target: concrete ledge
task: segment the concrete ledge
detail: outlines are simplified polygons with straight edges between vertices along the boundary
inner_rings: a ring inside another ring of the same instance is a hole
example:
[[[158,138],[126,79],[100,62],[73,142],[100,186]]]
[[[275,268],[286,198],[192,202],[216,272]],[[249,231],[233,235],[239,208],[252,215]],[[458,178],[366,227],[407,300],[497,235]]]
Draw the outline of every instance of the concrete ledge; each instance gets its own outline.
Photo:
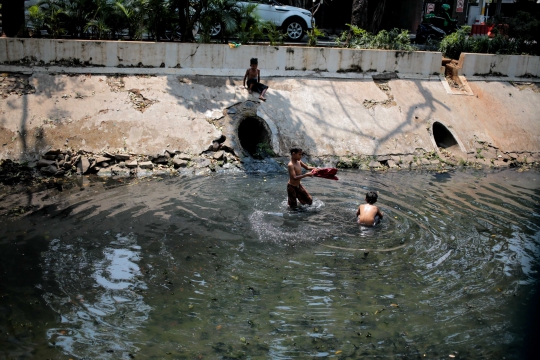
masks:
[[[38,73],[61,74],[81,74],[104,75],[120,74],[127,75],[156,75],[199,76],[233,77],[242,78],[245,73],[244,69],[241,70],[196,68],[188,69],[166,68],[128,68],[106,67],[75,67],[53,66],[28,66],[6,65],[0,65],[0,72],[8,72],[28,74]],[[373,72],[365,73],[336,73],[312,71],[287,71],[286,73],[278,71],[265,71],[262,75],[265,79],[270,78],[278,78],[282,77],[291,78],[309,78],[332,79],[356,79],[358,80],[367,79],[371,80],[373,76],[388,74],[388,73]],[[400,74],[395,78],[406,79],[429,80],[438,80],[440,75]]]
[[[132,42],[41,39],[9,39],[0,39],[0,64],[9,65],[48,66],[61,66],[64,70],[71,66],[79,67],[136,68],[136,73],[200,75],[243,76],[249,65],[249,58],[254,57],[259,58],[259,65],[264,71],[264,76],[302,76],[317,74],[322,77],[364,78],[376,73],[394,72],[406,76],[426,77],[439,74],[442,54],[438,52],[413,52],[378,50],[361,50],[337,48],[322,48],[291,46],[273,46],[251,45],[232,49],[227,45],[217,44]],[[101,69],[100,73],[109,73]]]
[[[530,81],[532,79],[540,77],[540,56],[506,55],[480,54],[466,53],[462,53],[459,62],[461,70],[459,75],[467,76],[470,81],[472,77],[487,77],[503,77],[505,81]]]

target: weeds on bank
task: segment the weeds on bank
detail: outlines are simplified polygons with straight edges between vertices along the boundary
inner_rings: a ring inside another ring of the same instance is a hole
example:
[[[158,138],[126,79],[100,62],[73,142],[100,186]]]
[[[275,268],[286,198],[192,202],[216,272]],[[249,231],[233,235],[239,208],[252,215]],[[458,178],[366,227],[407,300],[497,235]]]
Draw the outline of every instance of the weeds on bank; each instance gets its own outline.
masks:
[[[487,36],[470,37],[471,30],[471,26],[463,26],[457,31],[443,38],[440,44],[439,49],[446,57],[458,60],[462,52],[473,53],[483,53],[507,55],[518,55],[527,54],[534,55],[538,53],[538,46],[535,41],[530,41],[517,37],[516,38],[498,33],[492,39]]]
[[[312,29],[307,31],[308,41],[307,45],[310,46],[315,46],[319,43],[318,42],[317,38],[325,35],[324,32],[323,32],[315,26],[314,25]]]
[[[277,27],[273,22],[269,21],[268,21],[261,24],[261,28],[268,38],[271,46],[284,44],[284,41],[287,35],[286,34],[283,30],[277,28]]]
[[[257,149],[254,155],[255,158],[259,158],[262,159],[268,157],[272,157],[276,156],[276,155],[271,146],[268,142],[263,142],[258,144],[257,145]]]
[[[383,30],[376,34],[371,33],[354,25],[348,24],[350,31],[344,31],[336,40],[337,46],[349,48],[362,49],[379,49],[390,50],[413,51],[417,49],[412,45],[411,45],[408,31],[395,28],[389,31]]]

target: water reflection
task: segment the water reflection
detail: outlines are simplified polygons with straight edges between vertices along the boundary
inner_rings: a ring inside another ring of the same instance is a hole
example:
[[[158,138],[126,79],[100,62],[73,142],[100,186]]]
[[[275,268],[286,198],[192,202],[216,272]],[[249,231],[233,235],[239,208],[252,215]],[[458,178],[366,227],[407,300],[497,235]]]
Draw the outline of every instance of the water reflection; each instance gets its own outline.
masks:
[[[46,327],[47,343],[36,347],[55,346],[60,353],[79,358],[217,358],[400,357],[441,358],[452,354],[467,358],[495,358],[520,359],[526,357],[528,320],[538,282],[540,240],[538,174],[507,171],[490,174],[481,172],[429,173],[342,173],[339,183],[310,178],[304,183],[314,198],[314,206],[290,212],[286,206],[285,176],[265,175],[170,179],[92,192],[90,197],[79,191],[64,194],[56,213],[36,214],[13,223],[20,229],[34,221],[33,232],[50,235],[51,240],[41,258],[42,280],[40,284],[48,307],[59,316]],[[375,228],[359,227],[353,216],[368,190],[377,191],[385,219]],[[2,236],[14,243],[21,232],[2,229]],[[68,215],[61,216],[64,207],[71,209]]]
[[[151,307],[146,304],[143,295],[147,289],[139,265],[141,249],[134,234],[123,235],[118,233],[114,238],[106,231],[102,242],[80,239],[74,244],[65,243],[60,239],[52,239],[49,251],[43,253],[43,266],[46,270],[45,280],[54,279],[59,283],[62,294],[44,293],[49,306],[60,315],[59,326],[51,328],[46,332],[50,344],[60,348],[68,354],[82,358],[130,358],[130,354],[138,351],[137,345],[129,339],[148,318]]]

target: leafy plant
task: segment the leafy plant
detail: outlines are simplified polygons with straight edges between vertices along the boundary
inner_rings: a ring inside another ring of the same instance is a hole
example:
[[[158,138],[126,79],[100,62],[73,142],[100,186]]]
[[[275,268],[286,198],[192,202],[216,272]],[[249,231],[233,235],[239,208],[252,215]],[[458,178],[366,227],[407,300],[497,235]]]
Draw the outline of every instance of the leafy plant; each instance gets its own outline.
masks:
[[[64,26],[66,18],[66,14],[63,7],[65,4],[63,0],[40,0],[37,5],[43,10],[44,16],[44,24],[48,31],[53,37],[57,38],[61,36],[66,33]]]
[[[246,6],[241,7],[239,14],[240,16],[237,30],[236,35],[238,38],[240,43],[246,44],[252,41],[256,38],[262,37],[262,33],[260,25],[261,23],[260,17],[255,12],[257,4],[251,4],[251,3]]]
[[[257,149],[254,155],[254,157],[258,158],[273,157],[276,155],[271,146],[268,142],[262,142],[258,144],[257,145]]]
[[[315,26],[313,26],[312,29],[307,31],[308,38],[308,42],[307,45],[310,46],[316,46],[318,42],[317,43],[317,38],[325,35],[324,32],[323,32]]]
[[[369,49],[373,36],[371,33],[354,25],[346,24],[350,29],[352,34],[349,39],[349,31],[344,31],[336,40],[336,45],[339,47],[356,48],[365,49]]]
[[[141,39],[143,31],[143,23],[144,17],[143,12],[143,8],[140,0],[119,0],[114,3],[114,6],[120,11],[121,17],[123,16],[125,28],[127,28],[128,34],[129,39]]]
[[[374,37],[371,44],[371,48],[380,49],[391,50],[395,50],[412,51],[416,49],[411,45],[409,35],[407,30],[402,30],[395,28],[389,31],[382,30]]]
[[[32,24],[33,29],[35,34],[40,35],[40,30],[44,28],[45,22],[45,15],[41,10],[39,6],[35,5],[33,5],[28,9],[29,13],[29,19]]]
[[[350,28],[350,32],[345,30],[336,40],[337,46],[344,47],[362,49],[378,49],[393,50],[412,51],[416,49],[410,42],[408,31],[395,28],[389,31],[385,30],[381,30],[376,36],[365,30],[353,25],[347,24]]]
[[[279,29],[277,27],[273,22],[269,21],[261,23],[261,30],[265,33],[269,40],[271,46],[275,45],[282,44],[283,44],[286,37],[286,33]]]
[[[440,43],[439,51],[440,51],[446,56],[453,59],[459,59],[461,52],[465,52],[469,50],[469,43],[468,39],[470,32],[470,27],[465,27],[465,26],[450,34],[443,38],[443,39]]]

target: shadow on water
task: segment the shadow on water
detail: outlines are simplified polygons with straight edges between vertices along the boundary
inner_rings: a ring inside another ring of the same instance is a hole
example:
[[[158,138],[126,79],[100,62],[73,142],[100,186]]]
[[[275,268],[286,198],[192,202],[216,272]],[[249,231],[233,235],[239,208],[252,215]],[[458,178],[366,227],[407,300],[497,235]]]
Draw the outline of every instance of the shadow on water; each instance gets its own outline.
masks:
[[[2,270],[9,275],[2,283],[2,292],[17,294],[18,309],[1,318],[2,348],[7,357],[27,351],[53,358],[60,354],[80,358],[121,358],[204,357],[217,358],[252,357],[288,358],[315,357],[441,357],[522,359],[537,347],[525,330],[538,328],[536,305],[540,248],[538,172],[520,173],[508,171],[490,173],[471,171],[437,175],[427,172],[401,173],[342,172],[337,182],[311,178],[305,181],[314,197],[314,205],[297,211],[287,210],[283,175],[212,176],[201,178],[181,178],[134,182],[122,187],[96,186],[69,189],[57,195],[52,206],[17,219],[3,219],[0,229]],[[354,222],[354,214],[367,189],[377,191],[385,218],[376,228],[361,228]],[[405,247],[384,253],[331,249],[324,244],[348,249]],[[20,335],[24,328],[14,315],[32,325],[33,339]],[[0,297],[1,309],[13,309],[14,297]],[[27,305],[26,293],[43,308],[37,313]],[[14,330],[19,332],[13,340],[6,336]],[[20,262],[25,265],[23,273],[17,272]]]

